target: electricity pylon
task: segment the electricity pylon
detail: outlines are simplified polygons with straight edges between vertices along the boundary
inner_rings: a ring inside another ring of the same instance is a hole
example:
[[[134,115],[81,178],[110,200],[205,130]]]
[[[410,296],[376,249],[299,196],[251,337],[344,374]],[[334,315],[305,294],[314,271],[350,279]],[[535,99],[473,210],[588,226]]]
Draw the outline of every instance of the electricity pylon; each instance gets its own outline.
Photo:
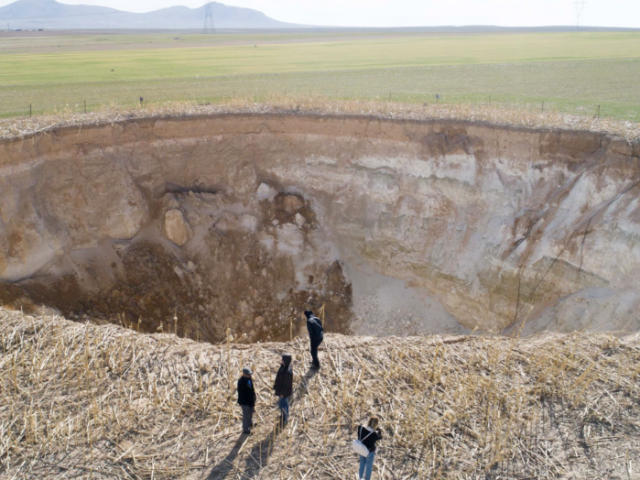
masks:
[[[213,14],[213,2],[208,0],[204,7],[205,9],[205,16],[203,32],[205,34],[214,34],[216,33]]]
[[[576,8],[576,31],[579,31],[581,24],[582,15],[583,15],[585,7],[588,2],[585,0],[578,0],[574,2],[574,4]]]

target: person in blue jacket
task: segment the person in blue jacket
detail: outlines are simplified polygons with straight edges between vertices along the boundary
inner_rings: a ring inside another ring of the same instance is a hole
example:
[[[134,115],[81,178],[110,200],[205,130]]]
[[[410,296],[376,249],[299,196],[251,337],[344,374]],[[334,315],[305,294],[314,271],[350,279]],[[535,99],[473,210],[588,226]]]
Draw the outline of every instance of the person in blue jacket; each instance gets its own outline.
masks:
[[[320,368],[320,362],[318,356],[318,348],[323,341],[323,327],[319,318],[314,315],[312,311],[307,310],[304,313],[307,319],[307,327],[310,339],[310,348],[312,360],[312,368],[319,370]]]

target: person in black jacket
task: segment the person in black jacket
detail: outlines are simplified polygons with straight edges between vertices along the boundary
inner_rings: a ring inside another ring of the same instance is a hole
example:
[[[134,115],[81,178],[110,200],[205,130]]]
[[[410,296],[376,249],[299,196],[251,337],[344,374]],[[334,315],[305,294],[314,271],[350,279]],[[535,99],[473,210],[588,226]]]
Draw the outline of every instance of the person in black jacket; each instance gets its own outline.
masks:
[[[370,480],[371,478],[376,449],[376,442],[382,439],[382,433],[380,429],[378,429],[379,421],[377,417],[371,417],[368,422],[367,426],[359,425],[357,431],[358,439],[366,446],[369,451],[369,455],[365,457],[360,455],[359,480]]]
[[[312,368],[319,370],[320,368],[320,364],[318,356],[318,348],[323,341],[323,327],[319,318],[314,315],[312,311],[305,311],[304,313],[307,319],[307,327],[310,339],[310,348],[312,359]]]
[[[243,419],[243,434],[250,434],[253,426],[253,415],[255,407],[256,397],[255,390],[252,378],[252,371],[248,368],[243,368],[243,374],[237,382],[238,402],[242,409]]]
[[[292,358],[289,354],[282,355],[281,365],[277,373],[274,386],[275,395],[278,397],[278,406],[281,412],[280,423],[280,427],[284,428],[288,422],[289,410],[289,398],[292,394],[293,388],[293,381]]]

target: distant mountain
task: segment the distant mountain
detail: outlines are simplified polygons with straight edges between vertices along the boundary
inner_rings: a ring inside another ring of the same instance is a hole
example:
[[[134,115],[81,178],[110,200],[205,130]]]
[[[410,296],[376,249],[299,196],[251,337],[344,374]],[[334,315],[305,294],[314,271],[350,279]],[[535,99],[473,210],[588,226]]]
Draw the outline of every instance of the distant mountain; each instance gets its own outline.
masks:
[[[66,5],[53,0],[19,0],[4,7],[0,7],[0,28],[4,28],[8,22],[11,29],[34,29],[38,28],[53,29],[139,29],[143,28],[156,29],[203,29],[205,14],[204,6],[196,9],[180,6],[166,8],[146,13],[136,13],[126,12],[106,7],[83,5]],[[229,6],[214,1],[213,12],[215,27],[223,29],[298,28],[301,26],[275,20],[256,10]]]

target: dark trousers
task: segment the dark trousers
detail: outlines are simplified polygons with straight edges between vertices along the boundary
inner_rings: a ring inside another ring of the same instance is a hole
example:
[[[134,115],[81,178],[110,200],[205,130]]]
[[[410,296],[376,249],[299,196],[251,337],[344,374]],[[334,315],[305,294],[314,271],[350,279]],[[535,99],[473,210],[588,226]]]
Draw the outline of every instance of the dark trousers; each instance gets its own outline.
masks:
[[[318,367],[320,367],[320,362],[318,356],[318,348],[322,342],[323,341],[317,342],[313,342],[312,340],[310,348],[312,358],[312,362],[313,366]]]
[[[278,407],[281,413],[280,422],[280,427],[284,428],[287,424],[289,415],[289,397],[282,397],[284,398],[279,398],[278,403]]]
[[[254,408],[246,405],[241,405],[243,417],[243,432],[248,432],[252,429],[253,425],[253,418]]]

